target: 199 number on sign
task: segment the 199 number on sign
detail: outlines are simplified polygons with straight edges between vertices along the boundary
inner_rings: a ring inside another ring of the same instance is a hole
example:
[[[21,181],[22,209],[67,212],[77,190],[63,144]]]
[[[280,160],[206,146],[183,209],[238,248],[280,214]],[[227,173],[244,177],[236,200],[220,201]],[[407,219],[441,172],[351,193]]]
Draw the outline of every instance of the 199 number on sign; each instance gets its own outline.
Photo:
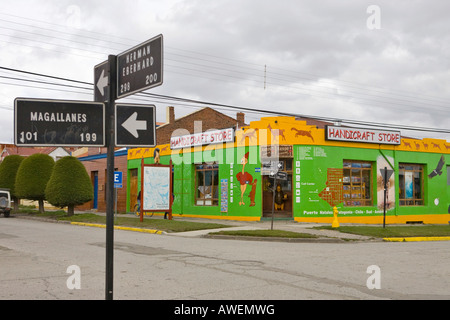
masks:
[[[81,142],[95,142],[97,141],[97,137],[96,133],[82,133],[80,134]]]

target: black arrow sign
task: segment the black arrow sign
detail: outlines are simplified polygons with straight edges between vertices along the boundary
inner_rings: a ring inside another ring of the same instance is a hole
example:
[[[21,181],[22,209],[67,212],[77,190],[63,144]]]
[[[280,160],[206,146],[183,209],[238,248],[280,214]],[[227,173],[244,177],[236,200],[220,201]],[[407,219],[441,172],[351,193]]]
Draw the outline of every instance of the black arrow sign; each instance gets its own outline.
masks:
[[[155,106],[153,105],[120,104],[119,104],[116,104],[115,108],[116,116],[116,136],[115,143],[117,147],[153,147],[156,145]]]

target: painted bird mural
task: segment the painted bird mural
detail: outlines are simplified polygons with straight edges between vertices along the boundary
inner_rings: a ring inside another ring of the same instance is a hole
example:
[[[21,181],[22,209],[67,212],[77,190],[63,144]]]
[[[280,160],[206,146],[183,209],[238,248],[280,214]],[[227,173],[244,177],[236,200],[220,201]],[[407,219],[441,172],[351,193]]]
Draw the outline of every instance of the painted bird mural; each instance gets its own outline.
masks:
[[[440,176],[442,173],[443,166],[445,165],[445,159],[443,155],[442,155],[437,166],[428,176],[431,179],[438,175]]]

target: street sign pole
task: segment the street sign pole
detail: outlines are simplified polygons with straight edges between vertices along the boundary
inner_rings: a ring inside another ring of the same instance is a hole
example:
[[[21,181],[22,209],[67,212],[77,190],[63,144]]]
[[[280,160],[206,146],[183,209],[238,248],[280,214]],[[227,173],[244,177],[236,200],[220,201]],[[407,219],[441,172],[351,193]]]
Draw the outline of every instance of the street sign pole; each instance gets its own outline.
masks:
[[[105,124],[106,128],[107,164],[106,200],[106,271],[105,300],[113,300],[113,264],[114,242],[114,151],[115,129],[115,124],[114,107],[116,96],[116,90],[117,72],[116,67],[117,57],[114,55],[108,55],[109,69],[109,94],[108,101],[106,104],[106,119]]]
[[[386,222],[385,224],[386,219],[387,197],[387,192],[388,182],[391,176],[394,172],[395,171],[391,169],[387,169],[387,167],[383,168],[385,169],[380,169],[380,172],[382,177],[384,181],[384,201],[383,220],[383,228],[385,228]]]
[[[105,297],[107,301],[113,299],[113,263],[114,239],[114,147],[121,144],[116,142],[116,131],[122,130],[122,126],[133,137],[137,139],[144,137],[146,141],[151,139],[151,145],[154,145],[154,108],[152,112],[152,130],[148,129],[147,121],[139,117],[142,112],[134,111],[128,118],[121,122],[119,128],[116,127],[116,115],[115,100],[162,84],[163,74],[163,48],[162,35],[153,38],[118,55],[109,55],[108,60],[99,64],[94,67],[94,99],[105,102],[105,121],[107,156],[106,201],[106,274]],[[136,146],[143,144],[131,139],[131,145]],[[144,118],[148,118],[148,114],[144,114]],[[127,144],[130,140],[122,143]]]
[[[384,178],[383,176],[384,182],[384,202],[383,219],[383,228],[385,228],[386,214],[386,209],[387,191],[387,177],[388,171],[386,166],[384,169]]]

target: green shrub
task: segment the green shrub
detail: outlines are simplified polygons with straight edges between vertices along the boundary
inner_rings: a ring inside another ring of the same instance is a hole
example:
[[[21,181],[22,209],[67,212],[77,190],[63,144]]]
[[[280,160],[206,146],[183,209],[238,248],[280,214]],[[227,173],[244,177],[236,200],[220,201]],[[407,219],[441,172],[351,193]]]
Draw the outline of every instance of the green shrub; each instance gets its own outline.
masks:
[[[45,189],[52,172],[54,166],[54,162],[53,158],[46,154],[33,154],[22,161],[17,172],[15,183],[15,190],[17,197],[32,200],[39,200],[39,211],[44,212]]]
[[[0,164],[0,188],[6,188],[10,189],[11,196],[16,197],[15,188],[15,181],[17,172],[19,167],[21,163],[24,159],[24,157],[17,155],[10,155],[6,157]]]
[[[45,191],[47,200],[51,204],[58,207],[68,207],[68,215],[73,215],[74,211],[74,206],[83,204],[93,199],[93,187],[89,176],[83,164],[75,157],[68,156],[57,161],[54,167],[53,172],[50,178]]]
[[[19,155],[10,155],[6,156],[0,164],[0,188],[6,188],[10,189],[11,198],[14,202],[14,211],[16,212],[18,211],[19,201],[18,197],[16,196],[15,187],[15,182],[18,169],[20,165],[24,158]]]

